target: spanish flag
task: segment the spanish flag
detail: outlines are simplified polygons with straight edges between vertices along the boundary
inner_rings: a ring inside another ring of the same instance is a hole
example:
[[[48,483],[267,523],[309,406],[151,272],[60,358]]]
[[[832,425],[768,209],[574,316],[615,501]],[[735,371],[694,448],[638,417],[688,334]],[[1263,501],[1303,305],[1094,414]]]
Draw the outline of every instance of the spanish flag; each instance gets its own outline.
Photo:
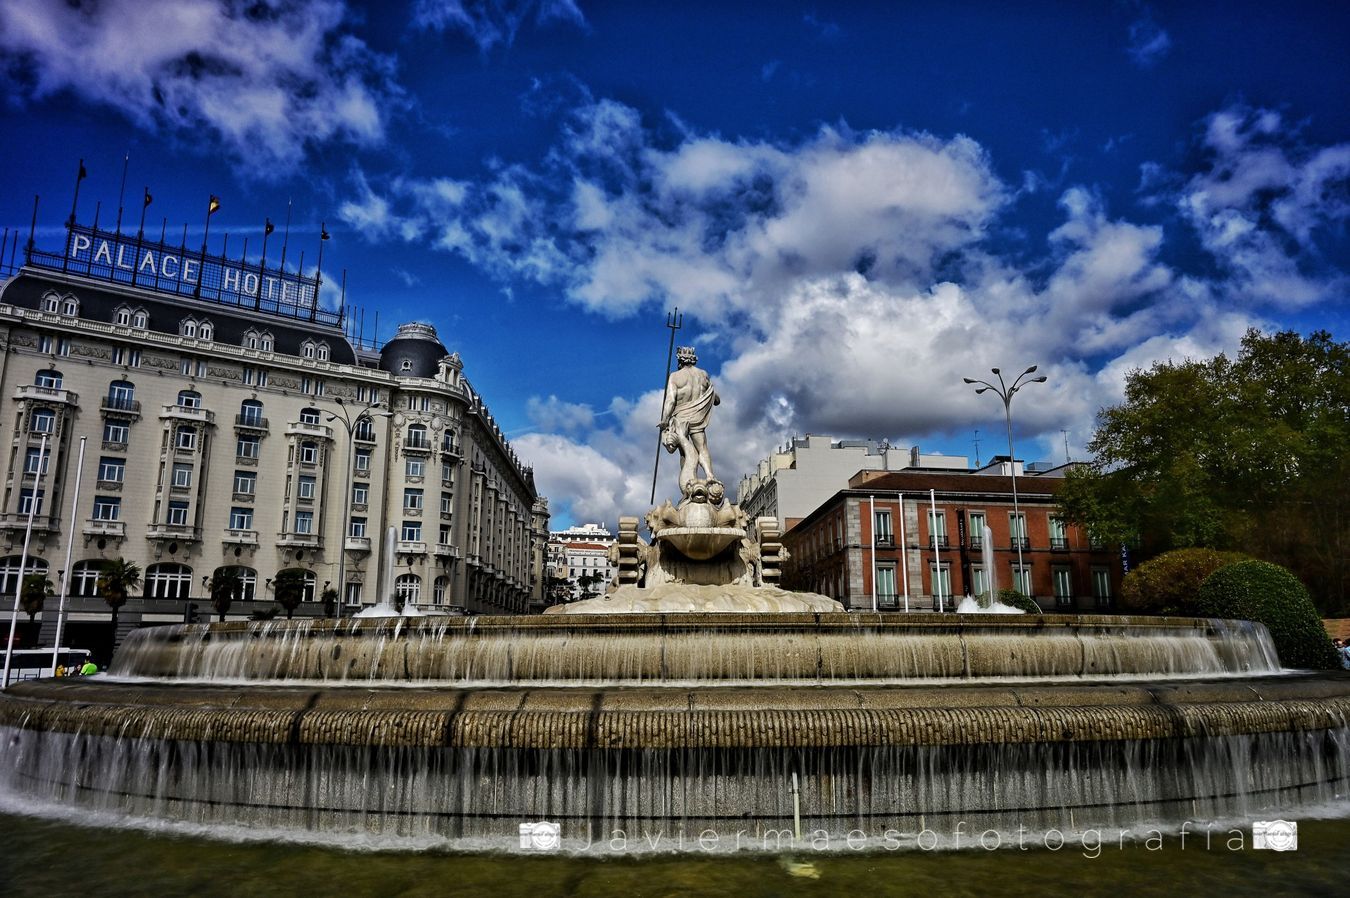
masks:
[[[212,194],[209,199],[208,210],[208,216],[215,213],[220,207],[220,201],[218,197]]]

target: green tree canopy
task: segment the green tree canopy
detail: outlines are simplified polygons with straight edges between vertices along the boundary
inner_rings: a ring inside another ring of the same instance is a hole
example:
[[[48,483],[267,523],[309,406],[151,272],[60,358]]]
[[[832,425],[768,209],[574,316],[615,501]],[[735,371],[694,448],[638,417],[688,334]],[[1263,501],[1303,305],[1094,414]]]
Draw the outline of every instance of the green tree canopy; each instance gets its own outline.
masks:
[[[1099,411],[1097,431],[1088,446],[1096,461],[1071,471],[1059,496],[1062,512],[1103,540],[1136,544],[1145,558],[1173,548],[1200,547],[1243,551],[1290,568],[1310,589],[1321,611],[1333,614],[1347,609],[1350,541],[1346,531],[1350,492],[1350,346],[1323,331],[1304,338],[1292,331],[1266,335],[1252,329],[1244,338],[1236,358],[1159,363],[1128,375],[1123,403]]]

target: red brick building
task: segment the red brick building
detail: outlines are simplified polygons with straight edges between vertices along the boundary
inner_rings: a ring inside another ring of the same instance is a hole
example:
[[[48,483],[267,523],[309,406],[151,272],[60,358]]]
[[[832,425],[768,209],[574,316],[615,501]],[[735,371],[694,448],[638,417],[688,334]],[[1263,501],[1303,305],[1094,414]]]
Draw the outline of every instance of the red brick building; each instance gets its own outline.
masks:
[[[1123,575],[1121,552],[1092,542],[1081,528],[1065,522],[1056,512],[1055,494],[1063,483],[1063,468],[1017,475],[1019,521],[1014,516],[1011,477],[982,470],[968,473],[917,469],[894,472],[862,471],[849,480],[849,485],[787,531],[783,539],[791,555],[784,572],[785,586],[832,596],[853,610],[935,610],[940,588],[944,611],[965,596],[985,592],[989,575],[984,557],[984,527],[992,531],[993,567],[996,588],[1017,587],[1049,611],[1102,611],[1110,609]],[[1016,536],[1021,541],[1022,569],[1019,576]]]

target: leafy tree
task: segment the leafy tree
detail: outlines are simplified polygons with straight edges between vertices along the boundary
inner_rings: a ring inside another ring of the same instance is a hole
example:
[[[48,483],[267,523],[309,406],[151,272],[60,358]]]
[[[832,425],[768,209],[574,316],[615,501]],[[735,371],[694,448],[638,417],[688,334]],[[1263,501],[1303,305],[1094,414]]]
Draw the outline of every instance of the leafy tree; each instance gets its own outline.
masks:
[[[548,605],[562,604],[568,601],[573,597],[571,581],[567,578],[554,576],[547,573],[545,581],[545,598]]]
[[[1014,588],[1006,587],[999,590],[997,594],[997,602],[1010,607],[1018,608],[1029,614],[1042,614],[1043,610],[1035,600]]]
[[[323,590],[321,597],[325,616],[330,617],[334,616],[337,607],[338,591],[335,587],[329,586]]]
[[[141,570],[138,565],[119,557],[104,562],[102,569],[97,581],[97,587],[100,595],[112,610],[112,624],[114,634],[117,628],[119,610],[126,602],[130,592],[141,584]]]
[[[1122,609],[1134,613],[1154,613],[1174,615],[1197,615],[1195,603],[1201,585],[1213,572],[1226,565],[1248,559],[1241,553],[1199,548],[1188,548],[1169,551],[1143,563],[1126,575],[1121,587],[1120,604]]]
[[[1255,621],[1264,624],[1269,630],[1281,663],[1286,667],[1308,669],[1336,669],[1340,667],[1339,657],[1305,588],[1291,572],[1277,565],[1255,560],[1247,560],[1224,566],[1209,576],[1202,584],[1196,600],[1197,611],[1204,616]]]
[[[45,574],[37,573],[30,573],[23,577],[20,598],[22,610],[27,613],[31,621],[35,619],[36,614],[43,610],[45,599],[53,595],[54,591],[51,581]]]
[[[577,584],[581,591],[580,598],[584,600],[596,597],[600,594],[596,588],[604,579],[603,575],[599,573],[587,573],[580,575],[577,579]]]
[[[1145,558],[1176,548],[1201,547],[1241,551],[1286,566],[1308,585],[1322,611],[1335,614],[1350,607],[1350,415],[1350,343],[1336,342],[1327,332],[1265,334],[1249,330],[1236,357],[1161,363],[1128,375],[1123,404],[1099,411],[1098,428],[1088,447],[1096,460],[1069,473],[1058,497],[1063,513],[1102,540],[1133,544]]]
[[[209,583],[209,591],[212,605],[219,616],[219,620],[223,622],[234,600],[242,598],[244,582],[239,570],[235,567],[221,567],[216,569]]]
[[[285,610],[287,619],[292,619],[295,610],[303,600],[306,586],[304,571],[300,569],[292,568],[279,571],[274,581],[275,598],[279,605]]]

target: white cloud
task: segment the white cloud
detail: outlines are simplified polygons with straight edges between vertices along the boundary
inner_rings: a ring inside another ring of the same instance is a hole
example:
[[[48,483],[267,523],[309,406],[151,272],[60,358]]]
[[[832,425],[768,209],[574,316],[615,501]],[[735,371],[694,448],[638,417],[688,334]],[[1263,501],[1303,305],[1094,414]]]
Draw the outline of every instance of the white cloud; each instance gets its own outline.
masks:
[[[534,426],[540,430],[573,433],[586,430],[592,427],[595,421],[595,412],[589,405],[565,402],[553,394],[544,399],[530,396],[526,404],[526,414]]]
[[[1151,68],[1167,55],[1173,45],[1168,32],[1157,25],[1150,10],[1145,9],[1141,17],[1131,23],[1128,30],[1129,40],[1127,47],[1127,52],[1132,60],[1142,68]]]
[[[485,53],[497,45],[512,46],[520,27],[531,21],[541,28],[557,23],[585,29],[587,21],[574,0],[417,0],[413,7],[412,20],[415,27],[431,31],[460,33],[468,37]]]
[[[0,6],[0,53],[15,97],[41,100],[66,90],[87,101],[112,108],[148,130],[164,130],[179,136],[207,131],[238,164],[263,177],[278,177],[295,169],[309,147],[335,141],[371,146],[383,141],[386,110],[400,101],[401,93],[392,78],[392,63],[343,30],[347,11],[342,0],[298,0],[284,4],[241,4],[210,0],[103,0],[97,3],[56,3],[45,0],[14,0]]]

